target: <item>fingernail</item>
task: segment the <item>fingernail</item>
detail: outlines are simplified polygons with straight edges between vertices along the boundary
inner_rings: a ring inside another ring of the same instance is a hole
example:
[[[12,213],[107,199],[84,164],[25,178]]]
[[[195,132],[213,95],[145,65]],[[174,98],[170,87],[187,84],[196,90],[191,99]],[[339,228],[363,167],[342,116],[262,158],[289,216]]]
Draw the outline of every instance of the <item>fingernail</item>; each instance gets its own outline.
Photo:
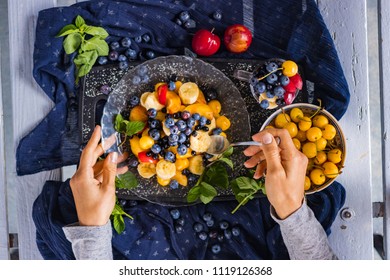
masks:
[[[273,138],[271,134],[269,133],[265,133],[262,138],[262,143],[264,144],[268,144],[272,143],[272,138]]]
[[[111,162],[113,163],[117,163],[118,157],[118,153],[116,152],[112,152],[111,155]]]

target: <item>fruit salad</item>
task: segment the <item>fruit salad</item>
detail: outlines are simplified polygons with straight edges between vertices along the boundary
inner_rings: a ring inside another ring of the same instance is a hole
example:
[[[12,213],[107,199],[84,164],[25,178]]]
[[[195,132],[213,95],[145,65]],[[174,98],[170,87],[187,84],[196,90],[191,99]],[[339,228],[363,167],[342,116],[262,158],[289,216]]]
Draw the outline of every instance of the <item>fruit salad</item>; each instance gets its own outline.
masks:
[[[211,89],[203,92],[195,82],[170,81],[155,84],[153,90],[142,93],[140,97],[132,96],[129,102],[131,107],[129,117],[131,121],[140,121],[146,124],[144,130],[130,139],[130,150],[137,157],[137,162],[131,166],[136,166],[140,176],[147,179],[156,176],[158,184],[162,186],[168,186],[173,189],[184,187],[197,180],[198,176],[202,174],[207,163],[213,160],[212,156],[206,153],[211,143],[210,135],[221,135],[226,137],[225,131],[230,128],[230,120],[225,116],[221,114],[221,104],[217,99],[217,92]]]
[[[250,82],[252,90],[262,109],[274,109],[282,105],[288,105],[293,102],[297,94],[302,88],[303,84],[302,79],[298,71],[298,66],[294,61],[288,60],[284,61],[274,59],[276,60],[269,60],[256,70]]]
[[[337,132],[336,128],[325,114],[323,114],[318,110],[310,115],[304,112],[301,108],[295,107],[288,111],[284,109],[267,127],[285,128],[288,131],[296,148],[306,155],[309,160],[304,188],[306,192],[317,189],[336,177],[340,174],[343,167],[344,157],[343,149],[338,140],[336,140]]]

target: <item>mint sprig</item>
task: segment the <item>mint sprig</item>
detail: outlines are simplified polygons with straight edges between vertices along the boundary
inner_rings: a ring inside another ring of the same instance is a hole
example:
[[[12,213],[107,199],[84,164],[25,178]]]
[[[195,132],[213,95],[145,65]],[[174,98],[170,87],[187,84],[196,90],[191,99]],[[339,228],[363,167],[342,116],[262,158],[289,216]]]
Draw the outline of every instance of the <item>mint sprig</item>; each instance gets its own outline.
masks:
[[[109,51],[109,46],[105,40],[109,35],[105,29],[101,27],[91,26],[86,24],[84,19],[79,14],[75,20],[75,24],[70,24],[63,27],[56,37],[62,37],[66,36],[63,42],[64,49],[67,54],[71,54],[78,51],[78,55],[75,57],[74,61],[77,70],[76,75],[76,83],[79,78],[86,75],[92,68],[99,56],[107,56]]]
[[[253,180],[255,179],[248,177],[242,176],[232,180],[230,183],[231,186],[236,199],[239,203],[235,209],[230,213],[233,214],[242,206],[246,204],[249,200],[253,199],[255,194],[260,190],[265,194],[266,194],[264,180]]]
[[[120,234],[124,231],[125,227],[124,217],[122,216],[125,216],[133,220],[133,217],[125,212],[121,206],[117,203],[116,203],[111,215],[111,217],[110,217],[114,228],[118,234]]]
[[[227,189],[229,186],[229,179],[228,172],[225,165],[227,165],[231,168],[233,168],[233,161],[229,158],[233,152],[233,148],[232,147],[227,151],[217,160],[213,162],[208,166],[207,166],[199,179],[195,185],[189,191],[187,195],[187,202],[190,203],[200,200],[202,203],[207,204],[211,202],[217,195],[218,193],[217,189]]]

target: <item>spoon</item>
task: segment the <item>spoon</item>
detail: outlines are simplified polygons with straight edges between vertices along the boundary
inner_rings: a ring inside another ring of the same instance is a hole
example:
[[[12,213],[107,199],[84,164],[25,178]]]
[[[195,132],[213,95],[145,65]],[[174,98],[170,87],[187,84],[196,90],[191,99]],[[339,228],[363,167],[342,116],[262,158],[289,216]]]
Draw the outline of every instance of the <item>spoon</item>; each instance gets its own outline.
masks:
[[[242,142],[230,143],[225,137],[218,135],[212,135],[211,137],[210,135],[211,141],[211,143],[206,153],[213,155],[217,155],[221,154],[227,150],[229,148],[235,146],[262,146],[262,143],[254,141],[246,141]]]

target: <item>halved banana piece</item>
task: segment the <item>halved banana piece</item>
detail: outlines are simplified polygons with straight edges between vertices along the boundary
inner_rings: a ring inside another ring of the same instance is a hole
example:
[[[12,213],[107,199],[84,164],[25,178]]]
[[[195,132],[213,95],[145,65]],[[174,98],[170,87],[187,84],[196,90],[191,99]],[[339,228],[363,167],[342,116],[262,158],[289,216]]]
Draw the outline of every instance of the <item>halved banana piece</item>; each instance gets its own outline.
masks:
[[[202,153],[206,152],[211,144],[211,138],[208,133],[208,132],[201,131],[197,131],[197,132],[196,136],[191,136],[190,139],[190,148],[194,151],[198,153]]]
[[[188,168],[190,172],[196,175],[201,175],[203,172],[205,168],[203,164],[203,159],[201,155],[197,155],[189,159],[189,166]]]
[[[156,92],[146,92],[142,94],[140,100],[141,105],[147,109],[145,110],[148,110],[152,108],[156,109],[158,111],[165,107],[160,103],[159,102],[155,93]]]
[[[138,165],[137,169],[141,177],[148,179],[152,177],[156,174],[156,165],[152,163],[146,163],[142,162]]]
[[[173,163],[165,160],[161,160],[157,163],[156,168],[156,170],[157,176],[161,178],[162,179],[166,180],[170,179],[176,175],[176,165]]]
[[[191,82],[187,82],[183,84],[182,84],[180,88],[179,87],[179,92],[178,92],[183,104],[192,104],[196,102],[198,98],[199,94],[199,89],[197,85],[197,84]]]

